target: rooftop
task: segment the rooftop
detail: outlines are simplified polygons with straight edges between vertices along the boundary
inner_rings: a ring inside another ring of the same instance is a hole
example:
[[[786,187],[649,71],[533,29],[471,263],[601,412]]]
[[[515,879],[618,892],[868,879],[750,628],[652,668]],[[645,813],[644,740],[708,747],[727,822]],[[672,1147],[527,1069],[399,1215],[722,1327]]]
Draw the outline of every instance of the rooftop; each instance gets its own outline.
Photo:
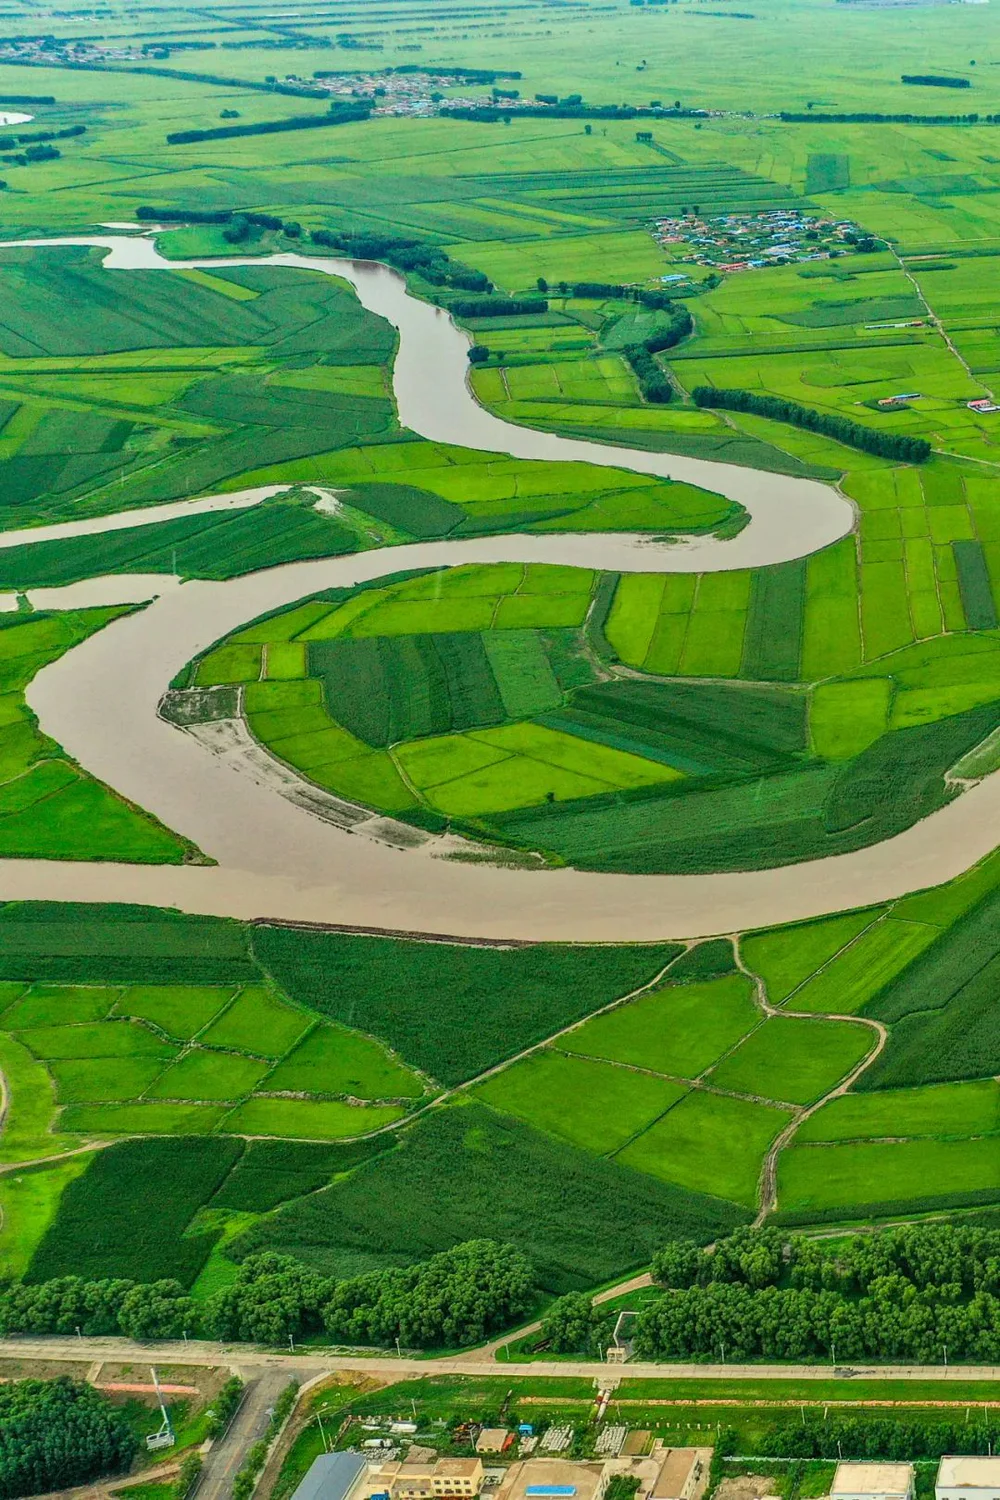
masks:
[[[956,1487],[964,1489],[993,1488],[1000,1486],[1000,1457],[970,1456],[942,1456],[937,1477],[937,1485],[945,1487]]]
[[[914,1472],[911,1464],[843,1462],[838,1464],[831,1490],[831,1498],[840,1495],[905,1496],[911,1488]]]
[[[367,1468],[366,1459],[357,1453],[343,1452],[321,1454],[315,1459],[294,1493],[293,1500],[346,1500]]]

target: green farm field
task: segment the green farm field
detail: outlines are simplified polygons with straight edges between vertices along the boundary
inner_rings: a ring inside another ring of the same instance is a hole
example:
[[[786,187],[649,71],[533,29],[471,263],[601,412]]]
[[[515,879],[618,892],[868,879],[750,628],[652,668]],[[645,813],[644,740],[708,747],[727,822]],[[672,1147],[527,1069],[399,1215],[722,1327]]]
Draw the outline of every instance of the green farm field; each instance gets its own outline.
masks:
[[[996,271],[1000,259],[999,32],[995,6],[892,7],[786,0],[740,14],[695,4],[444,1],[434,8],[386,0],[376,21],[332,7],[140,8],[109,21],[12,0],[0,56],[0,109],[30,93],[22,134],[53,132],[54,151],[4,150],[0,262],[0,532],[147,510],[144,523],[0,548],[0,844],[7,897],[17,896],[16,859],[185,865],[211,856],[105,786],[47,735],[30,708],[35,676],[133,606],[62,605],[36,592],[121,574],[166,574],[193,590],[286,564],[421,543],[532,533],[567,549],[581,533],[739,539],[748,515],[712,488],[597,464],[513,458],[421,436],[401,425],[391,382],[397,335],[337,278],[269,262],[271,254],[354,254],[394,264],[415,296],[453,311],[477,344],[469,384],[483,408],[528,429],[833,483],[855,508],[852,533],[806,556],[769,566],[623,574],[575,565],[463,563],[311,596],[204,641],[173,683],[170,713],[208,738],[217,715],[231,715],[286,776],[385,819],[405,862],[445,852],[511,868],[542,903],[547,869],[614,876],[753,874],[875,847],[945,810],[1000,767],[1000,433]],[[643,1269],[669,1239],[715,1242],[753,1220],[807,1230],[983,1213],[1000,1205],[1000,864],[994,855],[949,884],[855,911],[693,943],[488,945],[183,915],[182,910],[8,900],[0,906],[0,1272],[15,1280],[176,1278],[200,1303],[234,1283],[247,1256],[273,1250],[333,1278],[411,1265],[469,1238],[495,1238],[527,1253],[545,1297],[606,1285]],[[104,270],[97,248],[8,244],[132,223],[139,208],[171,270]],[[267,486],[275,491],[254,506],[154,519],[150,507]],[[331,125],[330,104],[369,96],[373,117]],[[724,223],[769,242],[746,269]],[[479,119],[439,112],[473,99]],[[933,73],[961,87],[903,83]]]

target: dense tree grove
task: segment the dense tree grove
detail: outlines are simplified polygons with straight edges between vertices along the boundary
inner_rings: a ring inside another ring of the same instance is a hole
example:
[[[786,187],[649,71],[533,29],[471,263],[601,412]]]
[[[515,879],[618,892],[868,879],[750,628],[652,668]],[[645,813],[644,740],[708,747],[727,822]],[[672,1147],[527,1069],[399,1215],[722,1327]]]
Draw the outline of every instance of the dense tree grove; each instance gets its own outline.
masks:
[[[501,295],[476,298],[460,299],[451,303],[451,311],[460,317],[477,318],[490,318],[542,314],[548,311],[548,302],[545,298],[517,299]]]
[[[1000,1439],[1000,1423],[903,1420],[861,1420],[851,1417],[835,1417],[827,1422],[815,1418],[776,1425],[764,1438],[767,1453],[776,1457],[836,1459],[842,1454],[853,1459],[880,1459],[911,1461],[915,1459],[936,1460],[947,1454],[993,1454]]]
[[[336,1282],[285,1256],[266,1253],[247,1258],[235,1283],[211,1300],[204,1315],[208,1336],[279,1344],[294,1336],[323,1330],[342,1342],[392,1346],[396,1340],[411,1347],[470,1345],[507,1326],[530,1309],[534,1294],[534,1273],[527,1259],[512,1247],[484,1240],[463,1243],[413,1266],[387,1269]]]
[[[196,1306],[178,1281],[168,1280],[142,1285],[123,1278],[89,1282],[77,1277],[64,1277],[34,1285],[13,1284],[0,1295],[0,1333],[54,1333],[73,1334],[78,1330],[86,1336],[122,1335],[139,1338],[172,1338],[197,1328]]]
[[[831,1252],[820,1243],[796,1236],[786,1240],[780,1230],[740,1231],[718,1244],[713,1254],[684,1243],[669,1245],[653,1260],[653,1277],[672,1292],[641,1313],[633,1331],[637,1351],[650,1358],[691,1354],[738,1359],[907,1359],[934,1364],[948,1358],[992,1362],[1000,1357],[1000,1230],[928,1224],[852,1237]]]
[[[112,1407],[105,1396],[85,1383],[60,1378],[52,1381],[32,1380],[16,1381],[0,1388],[0,1500],[69,1488],[127,1470],[136,1452],[137,1440],[123,1414]]]
[[[454,262],[439,246],[427,244],[413,237],[405,237],[376,231],[346,232],[315,230],[309,235],[314,244],[339,250],[355,259],[379,260],[406,272],[415,272],[431,284],[486,294],[492,291],[492,283],[486,275]]]
[[[740,1229],[708,1251],[689,1241],[671,1242],[653,1258],[653,1277],[668,1293],[643,1310],[628,1329],[638,1355],[649,1359],[703,1357],[715,1360],[908,1360],[934,1364],[949,1359],[992,1363],[1000,1358],[1000,1231],[972,1226],[914,1225],[846,1239],[834,1248],[775,1229]],[[607,1343],[609,1312],[575,1293],[552,1304],[543,1321],[543,1336],[555,1352],[597,1353]],[[776,1456],[817,1456],[800,1425],[788,1440],[804,1446],[769,1446],[765,1451]]]
[[[787,399],[762,394],[738,388],[726,389],[698,386],[691,392],[696,404],[701,407],[741,411],[783,422],[830,437],[848,446],[882,457],[913,463],[922,463],[930,456],[931,446],[926,439],[872,429],[847,418],[814,410]]]

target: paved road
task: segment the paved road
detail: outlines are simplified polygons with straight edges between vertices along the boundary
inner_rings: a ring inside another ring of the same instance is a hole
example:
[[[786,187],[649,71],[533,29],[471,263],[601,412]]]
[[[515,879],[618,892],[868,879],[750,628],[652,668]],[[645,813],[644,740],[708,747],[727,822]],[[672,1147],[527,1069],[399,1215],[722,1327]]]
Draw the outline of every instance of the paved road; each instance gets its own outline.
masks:
[[[19,1337],[0,1339],[0,1357],[75,1362],[102,1360],[147,1363],[152,1355],[159,1366],[175,1364],[235,1365],[246,1373],[270,1371],[276,1375],[275,1395],[293,1376],[303,1382],[325,1373],[356,1372],[387,1381],[438,1374],[553,1377],[577,1376],[588,1379],[607,1375],[610,1368],[631,1380],[664,1379],[796,1380],[811,1381],[832,1379],[832,1365],[771,1365],[632,1363],[625,1367],[611,1367],[597,1361],[569,1361],[497,1362],[478,1351],[463,1355],[424,1359],[386,1355],[347,1355],[319,1350],[291,1354],[249,1345],[235,1345],[203,1341],[142,1343],[120,1339],[55,1338]],[[869,1379],[911,1381],[940,1380],[1000,1383],[1000,1366],[936,1365],[855,1366],[852,1373]],[[851,1388],[845,1380],[845,1394]]]
[[[225,1436],[214,1445],[206,1457],[197,1493],[199,1500],[229,1500],[234,1477],[243,1464],[250,1446],[264,1435],[269,1419],[269,1410],[292,1378],[302,1380],[312,1378],[313,1370],[304,1371],[296,1364],[289,1362],[284,1368],[273,1368],[268,1366],[245,1372],[246,1388],[242,1404]]]

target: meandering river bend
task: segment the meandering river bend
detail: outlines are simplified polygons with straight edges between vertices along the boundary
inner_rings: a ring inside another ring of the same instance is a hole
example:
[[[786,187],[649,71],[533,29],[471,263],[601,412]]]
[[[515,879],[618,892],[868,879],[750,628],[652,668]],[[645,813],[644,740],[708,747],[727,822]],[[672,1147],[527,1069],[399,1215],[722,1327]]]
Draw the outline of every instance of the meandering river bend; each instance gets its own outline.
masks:
[[[566,439],[505,423],[478,406],[467,384],[467,339],[445,313],[408,295],[401,277],[383,266],[299,255],[167,262],[147,238],[105,236],[20,243],[105,246],[107,268],[157,270],[276,264],[338,275],[353,284],[364,307],[388,319],[400,332],[393,383],[401,423],[429,439],[526,458],[611,465],[703,485],[743,504],[751,523],[734,539],[698,538],[668,546],[626,534],[516,535],[410,545],[279,567],[222,583],[124,575],[31,594],[33,601],[54,606],[152,597],[148,609],[113,624],[39,673],[27,694],[43,728],[94,774],[198,844],[219,863],[213,867],[165,867],[0,859],[0,898],[142,902],[241,918],[267,917],[463,937],[563,941],[639,941],[744,930],[872,903],[951,878],[994,848],[1000,803],[1000,774],[989,778],[908,831],[873,848],[776,870],[695,876],[589,874],[570,870],[523,871],[420,856],[352,835],[287,802],[270,787],[232,773],[226,764],[158,717],[157,705],[167,683],[190,658],[244,621],[322,588],[370,580],[408,568],[475,562],[545,562],[630,571],[707,571],[775,564],[818,551],[849,532],[855,519],[849,502],[828,485],[719,463]],[[60,535],[122,526],[118,516],[58,527]],[[199,507],[254,503],[254,491],[198,502]],[[178,506],[144,510],[133,518],[144,525]],[[18,538],[43,540],[50,528]]]

